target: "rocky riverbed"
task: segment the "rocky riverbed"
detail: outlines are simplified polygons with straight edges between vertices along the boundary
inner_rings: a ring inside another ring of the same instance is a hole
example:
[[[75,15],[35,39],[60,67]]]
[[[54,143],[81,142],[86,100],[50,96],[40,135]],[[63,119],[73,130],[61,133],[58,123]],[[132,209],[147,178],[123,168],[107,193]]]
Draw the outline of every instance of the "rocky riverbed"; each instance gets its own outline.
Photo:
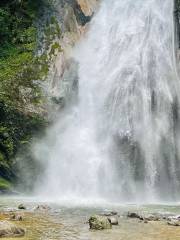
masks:
[[[73,206],[68,204],[46,203],[35,202],[34,200],[22,199],[8,199],[4,198],[0,200],[0,234],[1,232],[1,227],[6,224],[8,228],[14,227],[16,235],[16,239],[27,240],[72,240],[76,239],[85,240],[129,240],[133,239],[144,240],[180,240],[180,227],[176,224],[169,224],[175,222],[180,223],[178,219],[178,214],[180,214],[180,205],[173,205],[169,206],[161,205],[150,205],[146,206],[128,205],[124,206],[120,205],[112,206],[108,204],[98,205],[96,207],[91,205]],[[89,230],[89,219],[94,219],[97,215],[101,221],[111,218],[114,222],[115,218],[118,222],[107,229],[101,230]],[[9,237],[5,238],[11,240],[13,235],[10,234]]]

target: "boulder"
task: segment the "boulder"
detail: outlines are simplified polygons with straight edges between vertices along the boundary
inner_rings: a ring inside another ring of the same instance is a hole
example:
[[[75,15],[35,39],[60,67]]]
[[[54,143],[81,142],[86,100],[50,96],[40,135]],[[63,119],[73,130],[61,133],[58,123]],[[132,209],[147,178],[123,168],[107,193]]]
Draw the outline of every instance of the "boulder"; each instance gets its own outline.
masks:
[[[47,205],[39,205],[34,209],[37,210],[42,211],[46,211],[50,210],[50,207]]]
[[[170,221],[172,220],[176,220],[180,221],[180,215],[175,215],[177,216],[170,216],[166,219]]]
[[[21,237],[25,235],[25,230],[7,221],[0,221],[0,238],[5,237]]]
[[[109,213],[108,211],[101,214],[104,216],[105,216],[109,217],[118,215],[118,213],[114,211],[110,211]]]
[[[110,216],[108,217],[107,217],[111,224],[114,225],[118,225],[118,218],[115,216]]]
[[[142,220],[143,220],[143,217],[138,214],[139,213],[132,212],[128,212],[127,217],[130,218],[136,218]]]
[[[170,220],[172,221],[168,221],[167,224],[173,226],[180,226],[180,221],[178,220]]]
[[[26,208],[24,204],[20,204],[18,207],[18,209],[23,210],[27,209]]]
[[[112,225],[109,219],[106,217],[104,216],[94,215],[90,217],[89,222],[90,229],[94,230],[98,230],[111,229],[112,227]]]
[[[15,220],[19,221],[23,221],[23,216],[21,215],[16,215],[16,219]]]
[[[10,216],[10,220],[21,221],[22,221],[24,217],[20,214],[11,213]]]
[[[155,215],[149,215],[142,218],[146,221],[159,221],[160,219],[161,218]]]

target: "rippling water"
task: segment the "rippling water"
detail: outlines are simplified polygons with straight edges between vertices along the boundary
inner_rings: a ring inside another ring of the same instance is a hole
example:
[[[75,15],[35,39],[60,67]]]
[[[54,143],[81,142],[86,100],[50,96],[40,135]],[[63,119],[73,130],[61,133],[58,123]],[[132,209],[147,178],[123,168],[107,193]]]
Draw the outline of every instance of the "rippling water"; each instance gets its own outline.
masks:
[[[176,227],[168,226],[165,221],[155,222],[150,222],[147,224],[141,223],[137,220],[129,219],[125,217],[128,211],[137,211],[142,214],[151,213],[174,215],[180,214],[180,205],[115,205],[111,206],[110,204],[94,205],[82,205],[82,206],[57,203],[45,203],[52,208],[50,211],[34,211],[34,207],[42,203],[36,202],[36,199],[22,198],[0,198],[0,211],[1,209],[0,219],[8,219],[7,214],[4,218],[3,212],[11,211],[9,210],[17,211],[18,204],[23,203],[27,208],[26,212],[22,211],[24,215],[24,221],[15,223],[27,229],[26,236],[22,238],[17,238],[15,239],[30,240],[76,240],[74,239],[83,240],[128,240],[132,239],[143,240],[180,240],[180,228]],[[113,226],[112,230],[96,231],[90,231],[87,222],[89,216],[96,213],[98,214],[108,210],[113,210],[118,212],[121,217],[119,219],[119,226]]]

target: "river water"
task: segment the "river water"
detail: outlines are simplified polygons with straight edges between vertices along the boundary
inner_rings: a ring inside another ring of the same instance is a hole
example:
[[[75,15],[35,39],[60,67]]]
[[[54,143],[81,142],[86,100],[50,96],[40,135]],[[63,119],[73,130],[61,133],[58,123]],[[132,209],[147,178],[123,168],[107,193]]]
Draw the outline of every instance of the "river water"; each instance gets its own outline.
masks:
[[[83,240],[130,240],[134,239],[143,240],[180,240],[180,228],[171,226],[168,226],[166,221],[150,222],[147,224],[136,219],[128,219],[126,216],[128,211],[137,212],[141,214],[145,214],[154,213],[152,214],[175,215],[180,214],[180,205],[118,205],[104,204],[90,205],[86,204],[79,206],[77,204],[71,205],[68,203],[52,203],[37,202],[37,199],[29,198],[9,198],[5,197],[0,199],[0,220],[9,219],[8,212],[11,211],[18,212],[24,215],[24,220],[20,222],[13,222],[16,224],[26,229],[26,233],[25,237],[17,238],[15,239],[28,240],[76,240],[74,239]],[[94,214],[99,214],[108,211],[113,211],[117,211],[120,216],[118,226],[113,226],[112,230],[94,231],[90,230],[87,222],[89,217]],[[38,204],[47,204],[51,209],[48,211],[40,211],[34,210]],[[25,210],[18,210],[17,207],[21,202],[28,208]],[[7,238],[10,240],[13,238]]]

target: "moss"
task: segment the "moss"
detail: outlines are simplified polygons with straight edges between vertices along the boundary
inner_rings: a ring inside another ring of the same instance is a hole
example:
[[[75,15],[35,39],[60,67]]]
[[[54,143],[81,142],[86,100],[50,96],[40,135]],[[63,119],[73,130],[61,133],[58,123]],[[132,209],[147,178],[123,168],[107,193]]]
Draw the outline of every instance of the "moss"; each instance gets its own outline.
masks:
[[[55,16],[51,16],[50,22],[51,24],[55,24],[57,21]]]
[[[27,43],[22,46],[21,50],[17,51],[11,47],[11,53],[7,51],[8,53],[6,57],[0,58],[0,99],[5,100],[12,104],[14,107],[15,103],[17,107],[19,105],[23,106],[23,97],[24,97],[20,91],[20,87],[29,87],[39,92],[39,87],[35,84],[35,80],[43,79],[43,77],[47,75],[49,68],[48,61],[43,58],[34,56],[32,50],[34,48],[35,42],[30,42],[32,43]]]
[[[26,109],[26,103],[24,93],[20,90],[27,88],[32,88],[33,93],[28,102],[35,103],[42,103],[41,97],[39,85],[34,81],[43,80],[47,74],[49,69],[48,59],[41,56],[40,57],[35,55],[37,44],[37,31],[35,23],[37,18],[39,17],[39,10],[43,5],[48,3],[48,1],[42,0],[35,1],[33,0],[29,0],[20,2],[12,1],[14,2],[8,1],[0,4],[0,99],[12,106],[20,110]],[[52,26],[46,30],[51,32],[53,37],[56,33],[56,27],[52,24]],[[57,23],[56,19],[51,18],[51,22],[56,25]]]
[[[49,54],[50,56],[54,56],[57,52],[61,52],[62,50],[62,49],[59,43],[56,42],[51,45],[51,49]]]
[[[57,21],[56,21],[55,25],[56,29],[56,33],[59,39],[61,36],[61,30],[59,25]]]

